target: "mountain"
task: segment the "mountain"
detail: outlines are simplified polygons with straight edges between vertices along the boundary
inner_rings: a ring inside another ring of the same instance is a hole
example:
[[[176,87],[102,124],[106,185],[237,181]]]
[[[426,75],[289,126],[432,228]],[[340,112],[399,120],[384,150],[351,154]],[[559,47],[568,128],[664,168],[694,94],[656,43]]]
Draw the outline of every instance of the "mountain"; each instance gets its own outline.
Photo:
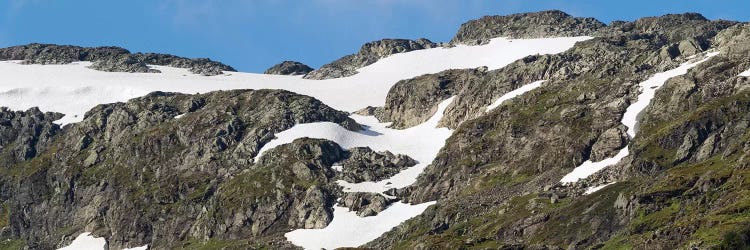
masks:
[[[34,43],[0,50],[0,132],[0,249],[45,249],[93,247],[97,249],[311,249],[349,247],[384,249],[739,249],[750,247],[750,38],[750,23],[708,19],[697,13],[673,14],[604,24],[592,18],[573,17],[559,10],[486,17],[464,23],[450,42],[436,43],[429,40],[388,39],[367,43],[359,51],[314,70],[299,62],[286,61],[261,74],[243,73],[217,61],[148,53],[133,53],[118,47],[88,48]]]

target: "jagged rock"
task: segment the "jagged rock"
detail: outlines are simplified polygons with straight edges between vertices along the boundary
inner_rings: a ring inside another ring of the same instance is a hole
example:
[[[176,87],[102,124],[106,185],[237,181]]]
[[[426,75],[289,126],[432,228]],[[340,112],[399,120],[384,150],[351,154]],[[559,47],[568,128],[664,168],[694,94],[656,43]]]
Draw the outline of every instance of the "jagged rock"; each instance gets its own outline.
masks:
[[[462,25],[451,41],[454,44],[467,44],[472,45],[488,43],[489,39],[499,37],[524,38],[559,37],[565,37],[591,35],[598,30],[606,26],[594,18],[579,18],[573,17],[561,11],[553,10],[530,13],[516,14],[505,16],[486,16],[476,20],[472,20]]]
[[[123,54],[115,57],[105,58],[95,61],[89,68],[102,71],[113,72],[128,72],[151,73],[162,73],[158,70],[149,68],[147,65],[131,54]]]
[[[28,45],[17,46],[0,49],[0,60],[21,60],[28,64],[65,64],[78,61],[92,61],[91,69],[114,72],[127,72],[158,73],[158,70],[149,69],[147,65],[158,65],[189,69],[193,73],[209,76],[221,74],[225,71],[236,71],[230,66],[204,58],[191,59],[164,54],[146,53],[139,53],[131,54],[128,50],[117,47],[98,47],[88,48],[75,46],[33,43]]]
[[[340,201],[337,203],[341,206],[349,208],[349,211],[357,211],[357,215],[362,217],[373,216],[384,210],[391,204],[397,200],[387,198],[382,195],[375,193],[369,193],[357,192],[355,193],[346,193],[342,196]]]
[[[345,77],[353,75],[357,73],[357,69],[374,63],[380,59],[396,53],[402,53],[417,50],[438,47],[436,44],[424,38],[415,40],[401,39],[384,39],[367,43],[362,46],[358,53],[345,56],[305,75],[304,79],[314,79],[318,80]]]
[[[35,157],[40,152],[45,150],[60,131],[60,127],[52,122],[61,118],[64,114],[48,112],[44,113],[37,108],[32,108],[26,111],[11,111],[4,107],[0,107],[0,164],[6,167],[14,163],[31,159]]]
[[[621,125],[607,130],[600,134],[596,141],[593,145],[591,150],[590,161],[596,162],[615,156],[628,142],[627,128],[621,124]]]
[[[283,61],[283,62],[273,66],[266,70],[263,74],[286,75],[304,75],[314,70],[306,65],[299,62],[291,61]]]
[[[408,156],[404,155],[395,155],[388,151],[382,152],[376,152],[366,147],[358,147],[349,149],[350,154],[348,158],[338,163],[343,167],[340,176],[341,179],[351,183],[368,182],[377,182],[391,177],[406,168],[416,165],[416,161]]]

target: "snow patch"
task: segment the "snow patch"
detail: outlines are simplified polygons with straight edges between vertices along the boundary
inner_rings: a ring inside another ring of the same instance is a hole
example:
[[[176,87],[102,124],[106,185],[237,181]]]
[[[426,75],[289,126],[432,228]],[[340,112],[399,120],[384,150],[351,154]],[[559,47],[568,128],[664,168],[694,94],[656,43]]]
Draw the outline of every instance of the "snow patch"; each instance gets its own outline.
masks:
[[[397,81],[449,69],[472,68],[487,66],[490,70],[500,68],[527,55],[560,53],[572,47],[576,42],[586,40],[592,37],[561,37],[551,38],[512,40],[503,38],[492,39],[487,45],[474,46],[458,45],[452,48],[435,48],[395,54],[382,59],[371,65],[358,69],[359,73],[349,77],[324,80],[307,80],[300,77],[236,72],[229,74],[208,77],[189,73],[188,69],[159,66],[152,66],[163,73],[142,73],[104,72],[86,68],[92,63],[84,62],[62,65],[24,65],[10,61],[0,62],[0,105],[17,110],[24,110],[37,106],[44,111],[53,111],[67,114],[57,123],[64,124],[81,121],[84,113],[99,104],[125,101],[154,91],[177,92],[192,94],[198,92],[203,93],[216,90],[247,89],[283,89],[317,98],[333,108],[346,111],[355,111],[368,106],[383,106],[388,92]]]
[[[740,73],[738,76],[749,77],[750,77],[750,69],[749,69],[745,71]]]
[[[499,106],[504,102],[517,96],[519,96],[525,93],[541,86],[541,84],[546,80],[540,80],[525,85],[520,87],[519,88],[509,92],[499,98],[486,108],[486,112],[488,112],[495,108]]]
[[[177,116],[173,117],[175,119],[179,119],[183,117],[186,113],[182,113],[184,114],[175,115]]]
[[[584,195],[588,195],[598,191],[606,187],[615,183],[617,182],[611,182],[613,183],[609,183],[594,187],[590,187],[585,191]]]
[[[641,91],[637,98],[637,101],[628,106],[621,122],[628,127],[627,133],[630,138],[634,138],[636,134],[636,130],[637,120],[643,110],[647,107],[654,96],[657,89],[661,87],[667,80],[673,77],[685,74],[688,70],[718,54],[718,52],[710,52],[702,60],[686,63],[674,69],[659,73],[639,84]],[[614,157],[608,158],[598,162],[594,162],[588,160],[576,168],[570,173],[565,176],[561,179],[561,183],[572,183],[589,176],[608,166],[616,164],[629,154],[629,145],[619,151]]]
[[[57,249],[60,250],[101,250],[105,249],[107,242],[105,238],[101,237],[95,237],[89,232],[84,232],[77,236],[68,246]]]
[[[336,205],[334,208],[333,219],[329,225],[322,229],[298,229],[285,234],[285,236],[289,241],[298,246],[302,246],[306,249],[333,249],[341,247],[355,246],[359,246],[371,241],[405,221],[420,214],[428,207],[436,203],[436,201],[415,205],[411,205],[400,202],[394,203],[387,209],[374,216],[363,217],[359,217],[355,211],[351,211],[347,208]]]
[[[455,97],[451,97],[441,102],[438,106],[437,112],[427,121],[417,126],[401,130],[388,128],[389,123],[380,123],[375,117],[369,116],[352,115],[351,117],[360,124],[364,125],[365,129],[358,132],[348,130],[335,123],[325,122],[298,124],[291,128],[276,134],[276,138],[260,148],[257,159],[267,151],[281,145],[289,143],[300,138],[314,138],[332,140],[343,148],[348,149],[356,147],[369,147],[376,151],[389,151],[395,154],[405,154],[416,160],[418,164],[402,171],[390,178],[377,182],[348,183],[342,180],[336,181],[343,187],[345,192],[365,192],[382,193],[391,188],[403,188],[414,183],[418,175],[422,173],[425,167],[430,164],[444,144],[446,139],[453,133],[449,128],[437,128],[438,123],[442,118],[445,110]]]

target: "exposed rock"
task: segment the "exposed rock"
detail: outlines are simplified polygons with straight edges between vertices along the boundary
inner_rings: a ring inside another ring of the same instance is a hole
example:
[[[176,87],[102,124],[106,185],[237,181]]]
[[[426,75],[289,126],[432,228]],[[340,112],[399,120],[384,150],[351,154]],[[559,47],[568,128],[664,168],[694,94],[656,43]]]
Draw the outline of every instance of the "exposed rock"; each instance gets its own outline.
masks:
[[[32,108],[24,112],[18,111],[11,111],[4,107],[0,107],[0,166],[8,167],[14,163],[31,159],[48,147],[54,138],[60,131],[60,127],[52,122],[61,118],[63,114],[50,112],[44,113],[37,108]]]
[[[158,70],[149,69],[147,65],[158,65],[189,69],[193,73],[209,76],[221,74],[225,71],[236,71],[230,66],[204,58],[191,59],[164,54],[146,53],[139,53],[131,54],[128,50],[117,47],[98,47],[88,48],[75,46],[33,43],[28,45],[17,46],[0,49],[0,60],[21,60],[28,64],[65,64],[78,61],[93,61],[91,68],[98,70],[114,72],[125,72],[158,73]]]
[[[291,61],[283,61],[283,62],[273,66],[266,70],[263,74],[286,75],[304,75],[314,70],[306,65],[299,62]]]
[[[391,177],[406,168],[416,165],[416,161],[408,156],[404,155],[395,155],[388,151],[382,152],[376,152],[366,147],[358,147],[349,149],[350,154],[348,158],[338,163],[343,166],[340,176],[341,179],[351,183],[370,182],[377,182]]]
[[[738,181],[731,189],[726,183],[742,171],[737,167],[747,165],[744,149],[750,147],[738,138],[747,138],[750,97],[743,86],[748,81],[735,75],[750,67],[744,54],[720,55],[694,68],[683,77],[674,78],[661,88],[640,121],[637,135],[630,143],[630,157],[609,168],[618,169],[598,178],[618,181],[595,193],[583,196],[582,186],[561,187],[559,180],[586,159],[606,157],[625,143],[620,120],[628,104],[634,101],[638,90],[635,83],[685,62],[687,55],[712,49],[702,42],[728,44],[743,42],[726,37],[720,42],[710,41],[733,22],[700,20],[691,13],[644,19],[599,30],[601,37],[578,43],[572,49],[560,54],[527,57],[460,87],[442,122],[457,121],[456,130],[433,162],[411,187],[392,193],[412,203],[440,200],[436,205],[365,246],[379,249],[404,248],[469,248],[478,246],[495,249],[504,247],[554,249],[616,248],[625,244],[638,248],[667,248],[682,247],[702,239],[705,231],[714,231],[713,243],[694,243],[703,248],[710,248],[722,241],[720,235],[743,227],[743,223],[725,222],[725,230],[702,223],[726,204],[736,204],[737,200],[713,199],[697,194],[703,190],[721,192],[725,195],[739,195]],[[527,83],[543,79],[547,80],[540,88],[518,97],[484,115],[470,103],[489,104],[501,91],[492,90],[494,86],[513,86],[513,81]],[[694,127],[697,132],[681,161],[673,161],[687,134]],[[432,100],[431,92],[417,93],[413,100]],[[707,168],[725,171],[707,174]],[[731,142],[724,141],[728,135],[738,139]],[[741,211],[734,211],[731,216],[740,216]],[[729,49],[713,47],[725,53]],[[744,34],[734,29],[731,34]]]
[[[596,141],[593,145],[591,150],[590,161],[596,162],[615,156],[628,142],[627,127],[621,124],[621,125],[607,130],[600,134]]]
[[[1,175],[0,190],[9,214],[12,237],[23,239],[31,248],[52,249],[62,237],[84,231],[93,231],[96,235],[106,237],[113,248],[149,244],[154,248],[172,248],[187,242],[200,242],[207,239],[230,241],[249,240],[269,247],[292,228],[322,228],[330,222],[338,186],[333,182],[335,174],[330,165],[343,159],[349,154],[334,143],[322,140],[302,139],[270,150],[253,165],[253,158],[261,146],[273,138],[273,134],[289,128],[298,123],[328,121],[356,131],[361,128],[346,113],[332,109],[313,98],[279,90],[235,90],[193,95],[156,92],[127,102],[100,105],[86,113],[83,121],[68,126],[61,132],[50,120],[58,119],[59,115],[31,110],[25,113],[3,111],[1,116],[11,118],[0,126],[2,145],[9,145],[6,139],[24,142],[36,140],[27,147],[36,150],[20,159],[30,159],[7,167],[12,174]],[[15,153],[14,147],[0,149],[2,155]],[[24,132],[24,136],[16,136],[15,131]],[[181,119],[173,119],[178,114],[185,114]]]
[[[357,73],[357,69],[371,64],[381,59],[393,54],[437,47],[438,45],[424,38],[415,40],[401,39],[385,39],[366,43],[360,49],[358,53],[345,56],[305,75],[304,79],[314,79],[318,80],[345,77],[353,75]]]
[[[134,55],[130,54],[120,54],[122,55],[107,58],[103,58],[94,62],[89,68],[98,70],[102,71],[113,72],[128,72],[151,73],[162,73],[158,70],[149,68],[145,63],[139,60]]]
[[[357,211],[357,215],[363,217],[376,215],[380,212],[384,210],[391,204],[397,200],[387,198],[379,194],[375,193],[366,193],[359,192],[355,193],[345,193],[339,202],[339,205],[349,208],[349,211]]]
[[[523,38],[563,37],[593,35],[598,30],[606,26],[594,18],[579,18],[573,17],[561,11],[555,10],[538,12],[508,15],[509,16],[487,16],[462,24],[458,31],[451,41],[454,44],[465,44],[474,45],[487,43],[490,39],[498,37]]]

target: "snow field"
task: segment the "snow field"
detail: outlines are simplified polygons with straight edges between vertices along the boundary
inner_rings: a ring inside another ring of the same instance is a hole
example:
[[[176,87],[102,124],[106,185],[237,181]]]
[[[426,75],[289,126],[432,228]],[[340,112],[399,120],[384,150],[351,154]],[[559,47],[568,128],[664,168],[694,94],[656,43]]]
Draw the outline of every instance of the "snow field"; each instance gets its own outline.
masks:
[[[366,67],[359,69],[360,73],[349,77],[325,80],[307,80],[300,77],[231,72],[218,76],[206,77],[189,73],[187,69],[155,66],[162,74],[102,72],[86,68],[91,62],[81,62],[65,65],[22,65],[15,62],[0,62],[0,74],[5,80],[0,85],[0,105],[21,111],[38,105],[42,111],[56,111],[67,115],[56,123],[65,124],[81,121],[84,113],[99,104],[125,101],[155,91],[179,92],[190,94],[220,90],[243,89],[282,89],[314,97],[335,109],[353,111],[369,106],[382,106],[390,89],[397,81],[449,69],[472,68],[487,66],[490,70],[497,69],[528,55],[560,53],[572,47],[576,42],[586,40],[592,37],[564,37],[536,39],[512,40],[501,38],[492,39],[489,44],[477,46],[458,45],[452,48],[435,48],[392,55]],[[337,182],[348,192],[366,192],[381,193],[391,188],[401,188],[412,184],[427,165],[431,163],[453,131],[436,126],[453,97],[438,104],[438,111],[425,123],[408,129],[398,130],[388,128],[389,123],[380,123],[373,117],[353,115],[351,117],[368,128],[358,132],[349,131],[334,123],[299,124],[288,130],[277,134],[277,138],[263,147],[260,154],[274,147],[301,137],[324,138],[334,141],[345,148],[368,146],[377,151],[390,151],[397,154],[406,154],[418,161],[417,165],[381,182],[349,183],[342,181]],[[414,205],[396,202],[376,216],[360,217],[346,208],[334,206],[334,219],[326,228],[293,230],[285,235],[291,242],[308,249],[330,248],[361,245],[374,239],[406,220],[421,213],[435,201]],[[84,232],[67,249],[102,249],[107,241]],[[487,110],[497,107],[507,100],[539,86],[542,80],[522,87],[499,98]]]
[[[324,80],[309,80],[296,76],[286,76],[236,72],[227,72],[223,75],[209,77],[192,74],[186,69],[157,66],[151,66],[163,73],[145,73],[102,72],[86,68],[91,62],[80,62],[64,65],[23,65],[15,61],[0,62],[0,74],[3,78],[0,88],[0,105],[17,110],[24,110],[37,106],[44,111],[54,111],[66,114],[58,123],[63,124],[81,121],[84,113],[99,104],[125,101],[155,91],[177,92],[191,94],[219,90],[242,89],[283,89],[317,98],[333,108],[346,111],[354,111],[369,106],[382,106],[390,89],[397,81],[449,69],[472,68],[486,66],[490,69],[496,69],[529,55],[559,53],[573,46],[576,42],[586,40],[591,37],[569,37],[517,40],[496,38],[486,45],[474,46],[458,45],[452,48],[435,48],[395,54],[360,69],[358,74],[349,77]]]

